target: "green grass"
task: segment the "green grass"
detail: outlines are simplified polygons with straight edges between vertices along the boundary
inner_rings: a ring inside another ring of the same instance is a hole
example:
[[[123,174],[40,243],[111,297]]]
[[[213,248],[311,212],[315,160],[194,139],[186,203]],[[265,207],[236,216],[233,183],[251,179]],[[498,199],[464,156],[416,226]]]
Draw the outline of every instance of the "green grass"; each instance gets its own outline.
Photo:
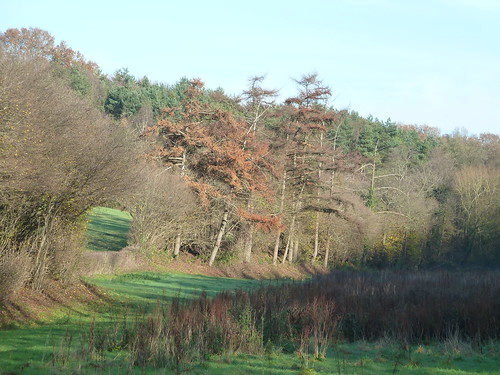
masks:
[[[131,223],[131,217],[129,213],[115,209],[104,207],[95,207],[88,213],[89,223],[87,233],[87,249],[94,251],[117,251],[127,246],[127,238]]]
[[[178,295],[182,298],[192,298],[205,291],[212,296],[221,290],[245,289],[259,287],[263,283],[257,280],[230,279],[195,275],[143,272],[112,276],[105,275],[86,280],[106,289],[106,296],[114,302],[108,306],[98,305],[76,309],[70,306],[63,308],[45,324],[30,326],[14,329],[0,330],[0,375],[7,373],[37,374],[66,373],[82,364],[73,358],[69,366],[61,364],[59,359],[53,366],[52,359],[63,354],[66,346],[65,342],[71,335],[73,352],[79,347],[84,333],[88,331],[92,321],[96,322],[97,329],[103,329],[111,322],[127,314],[140,313],[151,309],[160,300],[168,302],[171,297]],[[118,361],[111,373],[122,374],[124,361]],[[121,357],[125,353],[110,353],[110,360],[117,356]],[[95,372],[83,372],[81,373],[100,374],[98,364]],[[84,371],[92,371],[91,368]]]
[[[133,314],[142,310],[148,310],[160,300],[168,301],[171,297],[178,295],[182,298],[193,298],[204,290],[211,296],[220,291],[241,288],[254,288],[262,285],[262,281],[221,278],[194,275],[143,272],[121,275],[96,277],[87,280],[106,289],[106,295],[115,302],[110,306],[89,306],[86,310],[64,309],[51,321],[46,324],[12,330],[0,331],[0,375],[9,373],[22,374],[120,374],[127,373],[127,353],[120,351],[107,352],[104,358],[96,358],[92,361],[79,359],[76,353],[81,346],[84,331],[88,332],[91,321],[96,320],[96,332],[107,327],[112,320],[121,317],[127,310],[131,320]],[[329,352],[325,361],[315,361],[310,359],[308,367],[314,368],[317,374],[421,374],[461,375],[486,374],[500,375],[500,347],[498,343],[485,347],[482,354],[466,345],[446,346],[442,344],[411,348],[410,355],[391,342],[359,343],[341,344]],[[299,375],[303,362],[296,354],[283,354],[279,348],[274,348],[272,355],[251,355],[215,356],[203,364],[194,366],[188,373],[203,375],[234,374],[277,375],[282,374]],[[167,370],[148,368],[144,374],[169,374]],[[70,354],[66,354],[67,342],[71,336],[72,341]],[[144,369],[135,368],[129,373],[142,374]]]
[[[225,290],[246,289],[250,289],[264,285],[268,285],[271,281],[264,281],[249,279],[239,279],[198,275],[182,274],[169,274],[149,272],[141,272],[118,275],[101,275],[88,280],[93,283],[108,290],[117,298],[137,304],[144,305],[156,304],[157,300],[167,300],[172,298],[178,296],[182,299],[191,299],[199,296],[201,292],[205,291],[208,296],[213,296],[218,293]]]

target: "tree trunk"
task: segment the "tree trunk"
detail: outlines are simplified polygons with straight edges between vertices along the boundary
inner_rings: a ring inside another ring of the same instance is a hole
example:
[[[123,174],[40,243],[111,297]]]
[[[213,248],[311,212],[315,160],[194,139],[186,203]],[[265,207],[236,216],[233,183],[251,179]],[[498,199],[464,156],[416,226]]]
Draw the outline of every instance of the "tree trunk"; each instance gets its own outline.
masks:
[[[214,262],[222,240],[222,238],[225,232],[225,229],[227,225],[229,210],[226,208],[224,211],[222,220],[221,224],[216,240],[214,247],[211,254],[209,262],[209,266],[212,266]]]
[[[373,209],[375,206],[375,182],[376,176],[375,178],[376,170],[376,159],[378,148],[378,139],[375,147],[372,165],[372,171],[370,188],[368,198],[368,206]]]
[[[251,260],[251,258],[253,243],[254,223],[248,221],[245,225],[245,233],[243,253],[243,259],[245,263],[249,263]],[[252,194],[251,191],[247,203],[247,210],[250,214],[252,211]]]
[[[293,263],[293,261],[295,257],[294,253],[295,249],[295,247],[296,239],[293,239],[290,246],[288,258],[289,263]]]
[[[324,266],[326,268],[328,267],[328,263],[330,254],[330,250],[331,240],[329,231],[328,229],[326,244],[325,249]]]
[[[318,211],[316,214],[315,232],[314,249],[312,260],[312,264],[313,263],[315,262],[318,255],[319,249],[319,228],[320,222],[319,224],[320,215]]]
[[[42,290],[43,286],[43,281],[48,268],[47,261],[49,253],[49,247],[48,243],[53,223],[52,213],[54,206],[51,202],[43,221],[42,225],[39,224],[40,232],[33,241],[32,246],[36,246],[36,254],[35,261],[32,267],[31,282],[32,288],[36,290]]]
[[[294,238],[295,224],[296,217],[294,212],[291,222],[290,226],[288,238],[285,250],[282,261],[284,264],[288,256],[290,260],[289,256],[291,252],[293,252],[292,246],[293,238]]]
[[[282,232],[280,231],[278,231],[277,235],[276,235],[274,248],[273,257],[273,265],[277,265],[279,252],[279,248],[281,237]]]
[[[297,237],[294,242],[293,251],[290,255],[291,255],[291,260],[292,262],[296,262],[298,258],[299,248],[299,240]]]
[[[174,254],[173,252],[174,257],[178,257],[179,253],[180,253],[181,239],[181,230],[179,227],[175,238]]]
[[[318,211],[316,214],[315,231],[314,246],[314,250],[312,259],[312,263],[314,263],[315,262],[318,255],[319,249],[319,236],[320,218],[320,214]],[[320,197],[321,174],[322,166],[322,162],[320,161],[318,165],[318,175],[317,198],[317,204],[319,207]],[[320,136],[320,147],[322,150],[323,146],[323,133],[321,133]]]
[[[244,262],[246,263],[250,263],[251,259],[252,250],[253,242],[254,224],[252,223],[247,223],[246,234],[245,232],[244,253]]]
[[[283,173],[282,185],[281,188],[280,207],[279,214],[282,215],[284,211],[285,192],[286,186],[286,168]],[[276,265],[278,261],[280,239],[282,231],[281,230],[277,233],[276,237],[273,255],[273,265]]]

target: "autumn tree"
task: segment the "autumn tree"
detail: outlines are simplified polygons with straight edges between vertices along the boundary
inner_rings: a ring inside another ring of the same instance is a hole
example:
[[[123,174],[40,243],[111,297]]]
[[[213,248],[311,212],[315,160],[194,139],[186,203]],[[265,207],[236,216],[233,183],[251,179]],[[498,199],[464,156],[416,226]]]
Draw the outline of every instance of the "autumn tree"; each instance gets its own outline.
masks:
[[[68,67],[79,65],[90,71],[97,71],[98,66],[94,63],[85,59],[81,53],[70,48],[64,41],[57,45],[55,43],[55,39],[51,34],[44,30],[37,28],[23,28],[19,29],[11,28],[0,34],[0,43],[5,54],[26,60],[30,60],[41,59],[59,64]]]
[[[274,100],[278,93],[277,90],[266,89],[261,86],[266,76],[254,76],[249,79],[249,87],[243,93],[243,97],[244,103],[243,108],[244,116],[247,126],[247,134],[251,135],[250,139],[254,141],[258,138],[263,139],[262,135],[260,131],[264,126],[268,118],[272,117],[272,111],[275,105]],[[254,213],[254,204],[253,193],[250,189],[248,193],[246,208],[241,210],[243,221],[242,225],[244,237],[243,250],[244,262],[250,262],[252,251],[255,226],[260,221],[255,219],[260,216]],[[243,146],[245,149],[247,140],[245,140]],[[282,215],[282,207],[279,214]]]
[[[291,218],[289,223],[288,234],[284,251],[283,262],[287,256],[290,262],[297,258],[299,246],[298,227],[298,214],[304,210],[316,210],[315,217],[315,231],[314,248],[312,258],[315,259],[318,253],[319,241],[319,214],[318,204],[305,204],[305,197],[318,200],[320,196],[322,173],[325,167],[325,160],[326,152],[324,148],[324,139],[327,128],[327,124],[333,121],[333,114],[325,110],[325,104],[331,93],[330,89],[319,80],[316,74],[309,74],[296,81],[299,88],[297,96],[289,98],[285,101],[284,114],[283,118],[285,122],[287,158],[285,170],[283,177],[282,189],[283,193],[287,187],[292,196]],[[289,184],[284,180],[288,178]]]
[[[142,184],[128,196],[123,201],[132,216],[132,226],[129,235],[129,244],[138,246],[145,254],[152,254],[169,250],[174,257],[179,255],[181,235],[181,229],[186,233],[195,233],[198,216],[198,209],[194,195],[184,180],[177,174],[154,163],[148,163],[152,165],[143,168],[138,174]]]
[[[267,151],[266,145],[255,142],[252,134],[247,131],[247,123],[230,110],[223,108],[212,102],[203,90],[203,83],[199,80],[192,80],[180,107],[165,108],[163,118],[154,126],[147,129],[147,134],[154,135],[158,142],[157,149],[151,155],[178,170],[197,194],[202,204],[208,209],[221,208],[221,221],[210,256],[209,264],[212,265],[220,248],[226,230],[229,214],[238,212],[238,197],[248,197],[249,192],[258,192],[262,194],[267,191],[267,179],[264,171],[270,167],[263,157]],[[260,218],[248,216],[248,220],[269,221],[266,217]]]
[[[456,215],[455,222],[458,234],[455,240],[456,252],[459,257],[459,262],[464,265],[471,260],[480,261],[499,261],[498,251],[499,239],[497,225],[499,221],[500,207],[500,174],[498,169],[491,169],[483,166],[481,167],[465,167],[456,173],[453,184],[456,201]]]

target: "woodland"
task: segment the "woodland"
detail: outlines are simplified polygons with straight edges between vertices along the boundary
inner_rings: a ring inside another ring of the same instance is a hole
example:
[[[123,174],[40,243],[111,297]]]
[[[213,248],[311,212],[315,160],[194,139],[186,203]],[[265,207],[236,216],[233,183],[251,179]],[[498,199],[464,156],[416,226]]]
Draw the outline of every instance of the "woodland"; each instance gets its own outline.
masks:
[[[144,254],[174,257],[186,252],[210,265],[261,262],[275,265],[309,263],[331,268],[376,268],[417,269],[496,266],[500,264],[500,138],[498,134],[468,135],[464,130],[444,135],[436,128],[362,117],[354,111],[337,109],[331,104],[332,90],[317,74],[306,74],[296,79],[297,94],[279,103],[277,90],[265,87],[265,76],[253,76],[238,97],[205,88],[201,78],[183,78],[173,84],[151,82],[147,77],[136,78],[126,69],[119,69],[111,76],[103,75],[96,63],[89,61],[65,43],[55,44],[54,37],[42,29],[8,29],[0,35],[0,269],[4,298],[24,285],[42,291],[47,279],[69,281],[78,276],[86,214],[93,206],[106,205],[129,211],[133,221],[128,243]]]
[[[123,67],[110,76],[103,74],[99,66],[40,28],[20,28],[0,32],[0,323],[16,324],[27,298],[55,300],[68,315],[58,320],[54,310],[34,326],[0,330],[0,373],[60,374],[188,373],[280,374],[351,373],[378,374],[384,372],[442,370],[443,375],[470,367],[496,373],[498,366],[500,323],[500,134],[469,135],[465,129],[442,135],[438,128],[360,116],[356,111],[334,108],[333,89],[314,72],[295,78],[296,94],[282,101],[276,89],[266,87],[265,76],[251,76],[238,96],[206,88],[201,78],[182,78],[176,83],[160,83],[137,77]],[[265,265],[272,269],[310,267],[319,273],[308,281],[235,279],[150,271],[159,264],[174,264],[183,258],[190,267],[200,263],[208,270]],[[100,249],[97,262],[107,254],[136,254],[146,268],[134,273],[100,274],[89,269],[89,233],[94,225],[129,234],[116,237],[117,249]],[[82,305],[71,301],[87,294]]]

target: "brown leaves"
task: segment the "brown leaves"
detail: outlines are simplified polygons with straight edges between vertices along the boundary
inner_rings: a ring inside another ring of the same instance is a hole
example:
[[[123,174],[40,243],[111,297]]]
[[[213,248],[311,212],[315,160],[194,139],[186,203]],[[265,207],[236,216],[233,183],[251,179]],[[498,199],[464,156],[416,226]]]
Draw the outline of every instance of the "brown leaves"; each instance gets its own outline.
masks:
[[[238,215],[242,218],[253,223],[255,223],[257,228],[267,233],[271,232],[282,231],[286,228],[282,222],[282,218],[283,219],[281,215],[263,215],[250,212],[244,209],[240,208],[238,211]]]
[[[215,199],[220,198],[221,194],[213,185],[206,183],[202,181],[196,181],[189,177],[185,177],[188,184],[198,195],[204,207],[208,207],[211,199]]]
[[[231,195],[244,191],[260,191],[264,192],[267,188],[265,170],[272,167],[263,159],[268,150],[266,145],[254,142],[254,135],[247,132],[245,120],[237,118],[231,111],[221,108],[204,97],[202,89],[203,83],[199,80],[192,80],[180,108],[168,108],[162,111],[163,118],[154,126],[147,129],[145,135],[153,136],[162,142],[161,150],[155,150],[156,155],[166,162],[172,164],[179,164],[179,156],[185,157],[183,168],[187,170],[192,182],[192,186],[199,194],[201,199],[206,202],[215,190],[219,191],[218,195]],[[212,179],[213,187],[209,189],[206,185]]]
[[[19,57],[27,59],[43,59],[49,61],[58,63],[67,68],[75,66],[81,66],[86,70],[93,73],[98,73],[99,69],[98,65],[92,61],[87,61],[81,53],[72,49],[63,40],[59,45],[55,45],[55,39],[51,34],[44,30],[37,28],[24,28],[18,29],[10,28],[0,35],[0,47],[8,54],[15,57]]]

